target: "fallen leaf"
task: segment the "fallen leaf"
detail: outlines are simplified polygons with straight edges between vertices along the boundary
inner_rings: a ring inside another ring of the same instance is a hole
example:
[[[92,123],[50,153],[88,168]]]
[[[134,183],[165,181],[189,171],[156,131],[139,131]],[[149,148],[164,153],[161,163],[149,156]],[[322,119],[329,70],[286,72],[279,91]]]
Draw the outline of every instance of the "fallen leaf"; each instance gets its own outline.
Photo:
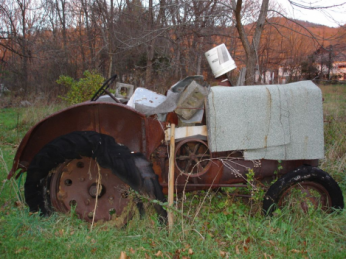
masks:
[[[55,236],[60,237],[63,235],[64,231],[64,230],[61,229],[55,232]]]
[[[95,239],[91,239],[91,243],[94,243],[92,244],[96,243],[96,240]]]
[[[152,247],[156,247],[156,243],[152,240],[151,241],[151,245]]]
[[[134,254],[135,252],[135,251],[132,247],[129,249],[130,253]]]
[[[178,248],[175,252],[174,256],[173,254],[173,259],[179,259],[180,258],[180,254],[181,250],[179,249]]]
[[[188,256],[183,256],[182,259],[190,259],[190,257]]]
[[[243,246],[244,252],[248,252],[248,247],[247,246]]]
[[[127,259],[127,257],[126,253],[122,251],[119,259]]]
[[[271,240],[268,240],[268,241],[271,245],[275,246],[275,242]]]
[[[239,256],[240,252],[238,246],[235,247],[236,251],[236,255],[237,253]]]
[[[248,237],[245,241],[246,245],[247,244],[251,241],[250,237]]]
[[[21,207],[22,205],[23,204],[19,201],[15,201],[15,206],[17,207]]]
[[[145,254],[145,258],[147,259],[151,259],[151,258],[146,252]]]
[[[29,248],[25,247],[21,247],[23,248],[19,248],[19,249],[15,251],[15,255],[16,254],[20,253],[25,250],[29,250]]]
[[[296,249],[292,249],[291,251],[290,249],[290,252],[297,253],[306,253],[306,251],[301,251]]]
[[[94,254],[96,252],[97,248],[93,248],[92,250],[91,248],[91,253]]]
[[[223,251],[221,251],[219,252],[221,257],[225,257],[227,253]]]
[[[272,256],[268,255],[265,253],[264,254],[264,258],[267,259],[272,259]]]
[[[160,257],[163,255],[162,251],[159,250],[155,255],[155,256]]]
[[[189,247],[188,254],[190,255],[194,254],[193,250],[190,248]]]

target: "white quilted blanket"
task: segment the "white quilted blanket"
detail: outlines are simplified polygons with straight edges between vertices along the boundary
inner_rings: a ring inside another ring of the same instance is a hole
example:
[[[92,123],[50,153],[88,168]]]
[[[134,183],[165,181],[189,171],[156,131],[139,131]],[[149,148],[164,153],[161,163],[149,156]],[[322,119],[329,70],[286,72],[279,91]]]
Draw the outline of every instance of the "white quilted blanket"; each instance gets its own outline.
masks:
[[[245,150],[244,155],[246,160],[263,159],[287,160],[306,159],[320,159],[324,157],[323,121],[322,96],[320,89],[310,81],[303,81],[284,85],[273,85],[230,87],[213,86],[207,100],[206,111],[208,131],[208,143],[212,152],[217,152],[233,150]]]

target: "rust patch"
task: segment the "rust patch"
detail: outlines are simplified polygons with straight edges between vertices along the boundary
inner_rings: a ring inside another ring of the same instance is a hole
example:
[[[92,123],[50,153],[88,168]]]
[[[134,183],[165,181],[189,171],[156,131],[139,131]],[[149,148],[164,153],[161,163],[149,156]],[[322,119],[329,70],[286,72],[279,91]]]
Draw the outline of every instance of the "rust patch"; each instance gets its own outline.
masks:
[[[95,215],[95,221],[107,221],[121,216],[129,201],[128,195],[123,194],[129,192],[129,186],[112,173],[111,169],[100,168],[101,179],[100,188],[97,193],[96,182],[98,178],[98,168],[95,160],[83,156],[81,160],[77,159],[64,163],[54,171],[54,175],[52,178],[50,188],[50,196],[53,207],[58,211],[65,213],[71,211],[73,205],[75,207],[75,211],[81,219],[91,222],[96,200],[96,196],[98,196],[97,207]],[[81,161],[87,166],[80,168],[78,165]],[[88,175],[92,175],[91,179]]]

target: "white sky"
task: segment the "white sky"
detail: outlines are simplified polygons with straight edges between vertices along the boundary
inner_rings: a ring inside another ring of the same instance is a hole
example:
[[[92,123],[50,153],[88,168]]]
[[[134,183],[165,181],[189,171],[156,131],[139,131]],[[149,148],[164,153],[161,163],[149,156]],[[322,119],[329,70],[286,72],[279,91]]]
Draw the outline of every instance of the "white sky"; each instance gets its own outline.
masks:
[[[319,24],[326,25],[332,27],[337,27],[341,25],[346,25],[346,0],[292,0],[292,1],[305,6],[309,6],[314,7],[339,5],[344,3],[344,5],[329,9],[311,10],[304,9],[291,5],[288,0],[272,0],[272,2],[276,2],[280,4],[285,11],[288,17]]]

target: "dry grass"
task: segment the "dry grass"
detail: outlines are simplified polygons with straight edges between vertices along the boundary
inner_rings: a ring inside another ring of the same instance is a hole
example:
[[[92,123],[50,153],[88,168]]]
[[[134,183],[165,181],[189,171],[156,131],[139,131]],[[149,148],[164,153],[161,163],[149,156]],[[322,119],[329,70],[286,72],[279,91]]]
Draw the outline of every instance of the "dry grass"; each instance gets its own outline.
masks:
[[[66,107],[66,105],[62,104],[55,104],[49,103],[45,101],[40,101],[42,102],[38,102],[33,105],[28,107],[22,111],[21,118],[21,122],[19,122],[23,125],[31,125],[31,126],[40,121],[44,118]]]

